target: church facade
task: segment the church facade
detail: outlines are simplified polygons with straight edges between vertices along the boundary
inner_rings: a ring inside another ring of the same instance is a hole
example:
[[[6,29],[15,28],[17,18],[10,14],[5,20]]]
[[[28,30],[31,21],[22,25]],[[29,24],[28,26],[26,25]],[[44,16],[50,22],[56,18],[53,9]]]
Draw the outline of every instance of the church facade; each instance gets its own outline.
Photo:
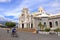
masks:
[[[60,14],[53,15],[49,14],[41,7],[38,9],[38,12],[30,13],[28,9],[27,8],[23,8],[20,16],[19,15],[19,19],[18,28],[32,28],[39,29],[38,25],[40,22],[45,26],[43,27],[56,28],[60,28]]]

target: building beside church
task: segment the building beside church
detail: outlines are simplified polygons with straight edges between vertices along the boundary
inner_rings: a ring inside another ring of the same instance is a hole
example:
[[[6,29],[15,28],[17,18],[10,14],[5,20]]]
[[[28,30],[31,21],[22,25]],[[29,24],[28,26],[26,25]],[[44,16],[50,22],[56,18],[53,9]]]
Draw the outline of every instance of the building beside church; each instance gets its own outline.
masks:
[[[38,10],[38,12],[30,13],[28,9],[27,8],[23,8],[20,16],[19,15],[19,19],[18,28],[32,28],[39,29],[38,25],[40,22],[44,25],[46,25],[44,27],[56,28],[60,28],[60,14],[55,14],[57,15],[48,14],[41,6]]]

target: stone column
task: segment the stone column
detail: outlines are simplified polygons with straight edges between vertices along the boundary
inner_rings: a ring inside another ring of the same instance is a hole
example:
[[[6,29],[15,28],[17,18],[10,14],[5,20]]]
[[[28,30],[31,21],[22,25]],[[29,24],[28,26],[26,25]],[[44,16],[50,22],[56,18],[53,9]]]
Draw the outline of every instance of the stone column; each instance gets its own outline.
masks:
[[[28,25],[30,29],[30,22]]]
[[[18,24],[18,28],[20,28],[20,24]]]
[[[31,27],[31,22],[30,24],[30,29]]]
[[[24,28],[28,27],[27,26],[27,23],[24,23]]]
[[[33,28],[35,28],[35,19],[33,17]]]
[[[60,25],[59,25],[60,24],[60,20],[59,20],[59,24],[58,23],[59,26],[60,29]]]

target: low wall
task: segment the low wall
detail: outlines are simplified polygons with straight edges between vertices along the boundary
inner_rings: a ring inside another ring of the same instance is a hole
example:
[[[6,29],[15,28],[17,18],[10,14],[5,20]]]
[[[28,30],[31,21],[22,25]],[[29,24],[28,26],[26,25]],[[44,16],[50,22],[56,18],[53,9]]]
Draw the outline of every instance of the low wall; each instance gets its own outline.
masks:
[[[35,29],[25,28],[23,29],[19,28],[18,31],[23,32],[35,32],[36,30]]]
[[[43,32],[39,31],[38,33],[43,34],[49,34],[49,32]]]
[[[58,32],[47,32],[41,31],[43,32],[39,31],[38,33],[43,34],[56,34],[60,33],[60,32],[56,33]]]

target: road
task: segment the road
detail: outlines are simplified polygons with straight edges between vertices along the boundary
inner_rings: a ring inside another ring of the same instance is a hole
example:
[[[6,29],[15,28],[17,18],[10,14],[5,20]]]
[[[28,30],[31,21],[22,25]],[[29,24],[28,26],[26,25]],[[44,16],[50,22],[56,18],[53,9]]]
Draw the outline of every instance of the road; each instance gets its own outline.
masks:
[[[45,34],[47,35],[43,34],[37,34],[26,32],[16,32],[18,33],[18,37],[11,37],[11,32],[9,33],[6,32],[8,31],[1,29],[0,30],[0,40],[60,40],[60,37],[59,37],[56,35],[55,34],[51,35]]]

